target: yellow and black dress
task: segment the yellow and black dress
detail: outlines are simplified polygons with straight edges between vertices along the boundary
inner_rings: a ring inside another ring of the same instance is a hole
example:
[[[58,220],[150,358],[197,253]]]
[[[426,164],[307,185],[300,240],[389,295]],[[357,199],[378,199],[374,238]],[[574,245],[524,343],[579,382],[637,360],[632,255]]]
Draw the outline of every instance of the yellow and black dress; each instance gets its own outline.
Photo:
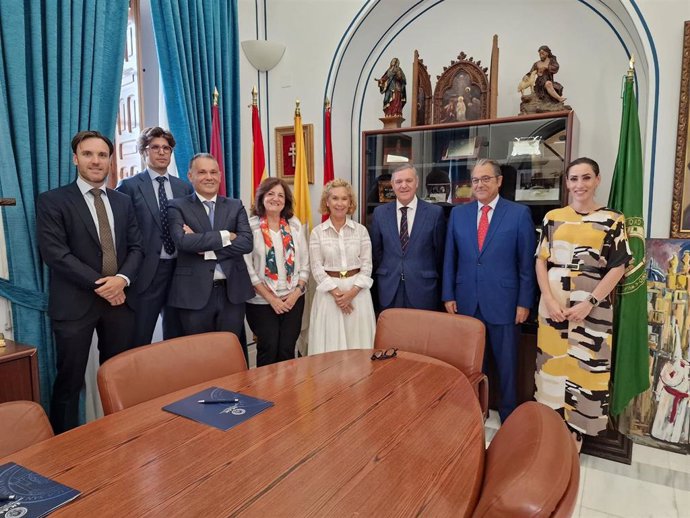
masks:
[[[598,435],[606,429],[609,406],[609,383],[611,366],[613,313],[610,299],[605,299],[594,307],[582,323],[556,322],[550,319],[544,301],[539,303],[539,320],[535,399],[558,411],[571,429],[583,434]],[[632,257],[628,246],[623,213],[606,208],[600,208],[588,214],[581,214],[569,206],[546,213],[537,250],[537,257],[547,261],[549,283],[552,295],[562,306],[567,308],[587,299],[608,270],[628,262]]]

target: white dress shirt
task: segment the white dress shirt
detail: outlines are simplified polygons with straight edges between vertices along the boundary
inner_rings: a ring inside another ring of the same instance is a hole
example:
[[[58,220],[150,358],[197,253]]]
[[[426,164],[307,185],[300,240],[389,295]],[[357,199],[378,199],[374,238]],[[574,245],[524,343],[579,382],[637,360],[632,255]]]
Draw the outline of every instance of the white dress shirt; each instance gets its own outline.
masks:
[[[75,181],[83,196],[88,208],[95,226],[96,231],[100,241],[100,232],[97,213],[96,211],[94,194],[90,192],[94,187],[88,183],[79,175]],[[114,217],[111,206],[109,202],[105,183],[98,188],[104,193],[101,197],[104,204],[113,241],[115,253],[117,257],[117,243],[114,222]],[[128,277],[122,274],[115,274],[126,280],[127,286],[131,285]]]
[[[209,201],[214,203],[214,219],[216,213],[217,203],[217,195],[215,195],[210,199],[205,198],[195,191],[196,195],[201,202],[207,215],[211,214],[208,206],[204,203]],[[226,230],[219,230],[222,240],[222,245],[223,247],[231,245],[230,232]],[[217,264],[214,273],[213,279],[216,280],[227,279],[219,264]],[[210,260],[217,261],[217,256],[213,250],[204,251],[204,260]]]
[[[407,213],[408,231],[408,235],[411,235],[417,207],[418,203],[418,199],[416,195],[413,199],[407,206],[408,208]],[[402,215],[402,211],[400,209],[405,206],[396,199],[396,217],[397,223],[398,233],[400,232],[400,228]]]
[[[497,204],[500,196],[497,195],[488,205],[492,208],[488,213],[488,220],[490,225]],[[478,229],[482,211],[482,207],[485,205],[480,202],[477,202],[477,227]]]

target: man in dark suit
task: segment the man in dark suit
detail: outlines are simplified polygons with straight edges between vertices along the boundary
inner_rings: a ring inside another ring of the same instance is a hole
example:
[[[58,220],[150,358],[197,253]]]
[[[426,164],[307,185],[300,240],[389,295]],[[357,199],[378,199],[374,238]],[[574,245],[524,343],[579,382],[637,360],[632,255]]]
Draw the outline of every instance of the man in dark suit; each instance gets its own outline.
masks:
[[[53,388],[50,417],[55,432],[60,433],[78,426],[79,395],[82,388],[93,332],[97,332],[101,363],[127,349],[131,341],[134,319],[129,287],[134,282],[143,257],[141,238],[131,200],[125,195],[104,187],[109,170],[113,146],[108,138],[95,131],[81,131],[72,140],[73,161],[79,173],[76,182],[41,194],[37,202],[37,239],[42,258],[50,269],[51,276],[49,308],[55,339],[57,358],[57,374]]]
[[[168,170],[176,140],[171,133],[159,127],[150,127],[143,130],[139,137],[137,144],[139,152],[146,162],[147,168],[135,176],[123,179],[116,189],[131,197],[144,244],[144,259],[134,289],[136,293],[137,304],[133,342],[134,346],[150,344],[159,314],[163,312],[163,339],[176,338],[182,334],[176,309],[166,305],[176,260],[177,252],[169,231],[167,205],[169,199],[178,198],[191,194],[194,190],[189,183],[169,174]]]
[[[489,343],[497,366],[501,393],[499,408],[500,417],[503,422],[516,406],[516,381],[518,342],[518,325],[526,320],[535,297],[535,279],[534,256],[536,245],[534,225],[528,207],[501,198],[498,194],[502,179],[500,166],[492,160],[479,160],[472,172],[472,190],[477,201],[454,207],[450,216],[445,251],[443,278],[443,300],[447,311],[452,314],[458,313],[480,319],[486,325]]]
[[[374,210],[370,233],[372,245],[374,272],[378,295],[379,310],[393,307],[435,310],[440,308],[440,289],[446,224],[442,208],[419,199],[416,195],[419,181],[415,168],[410,164],[404,164],[393,171],[391,181],[397,202],[379,206]]]
[[[201,153],[193,157],[189,166],[188,178],[196,191],[189,196],[169,201],[168,213],[171,234],[179,252],[169,296],[169,305],[177,308],[185,335],[214,331],[230,331],[240,336],[244,323],[245,301],[255,296],[243,256],[253,250],[253,237],[246,212],[241,201],[219,196],[220,176],[218,164],[211,154]]]

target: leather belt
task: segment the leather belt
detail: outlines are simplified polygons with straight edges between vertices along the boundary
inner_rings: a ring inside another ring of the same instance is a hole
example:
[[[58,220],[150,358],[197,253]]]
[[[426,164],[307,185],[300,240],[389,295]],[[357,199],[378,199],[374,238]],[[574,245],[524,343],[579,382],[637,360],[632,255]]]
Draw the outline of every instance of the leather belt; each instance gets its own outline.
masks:
[[[325,273],[330,276],[336,278],[346,278],[351,277],[359,273],[360,271],[359,267],[358,269],[354,269],[347,271],[326,271]]]
[[[222,287],[226,286],[226,279],[217,279],[213,281],[213,286],[214,288],[218,287]]]
[[[548,262],[546,266],[553,267],[566,268],[572,271],[578,271],[596,273],[603,274],[605,269],[598,267],[586,265],[581,263],[559,264]]]

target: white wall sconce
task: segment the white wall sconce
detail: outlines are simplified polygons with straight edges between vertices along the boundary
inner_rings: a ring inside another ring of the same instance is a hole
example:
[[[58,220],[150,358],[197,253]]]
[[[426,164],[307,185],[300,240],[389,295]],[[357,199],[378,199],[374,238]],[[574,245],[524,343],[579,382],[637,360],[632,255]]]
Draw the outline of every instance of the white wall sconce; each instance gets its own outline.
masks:
[[[284,54],[286,47],[284,44],[276,42],[263,40],[247,40],[241,42],[241,46],[245,55],[251,64],[259,71],[268,71],[277,65]]]

